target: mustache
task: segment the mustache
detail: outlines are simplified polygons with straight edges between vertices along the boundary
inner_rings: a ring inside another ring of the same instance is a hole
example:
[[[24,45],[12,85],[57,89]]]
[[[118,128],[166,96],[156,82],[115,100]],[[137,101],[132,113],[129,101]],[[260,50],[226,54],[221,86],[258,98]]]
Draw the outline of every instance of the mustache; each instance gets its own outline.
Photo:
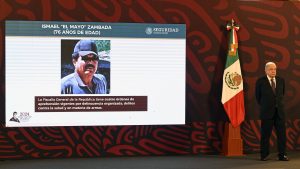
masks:
[[[91,68],[95,69],[95,66],[91,64],[87,64],[86,66],[85,64],[85,69],[87,69]]]

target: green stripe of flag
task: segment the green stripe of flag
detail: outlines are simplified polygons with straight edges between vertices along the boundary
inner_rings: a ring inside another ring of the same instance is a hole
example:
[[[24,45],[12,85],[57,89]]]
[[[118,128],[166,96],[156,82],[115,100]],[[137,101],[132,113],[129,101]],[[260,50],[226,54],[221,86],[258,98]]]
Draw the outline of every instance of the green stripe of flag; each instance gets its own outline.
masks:
[[[233,63],[239,59],[238,52],[239,51],[237,51],[235,56],[231,56],[227,55],[226,64],[225,68],[227,68],[233,64]]]
[[[233,37],[234,39],[233,34],[234,28],[232,28],[230,32],[230,37],[228,49],[226,63],[225,68],[227,68],[233,64],[233,63],[239,59],[238,52],[236,49],[236,53],[235,55],[231,55],[229,54],[231,47],[230,47],[233,43]]]

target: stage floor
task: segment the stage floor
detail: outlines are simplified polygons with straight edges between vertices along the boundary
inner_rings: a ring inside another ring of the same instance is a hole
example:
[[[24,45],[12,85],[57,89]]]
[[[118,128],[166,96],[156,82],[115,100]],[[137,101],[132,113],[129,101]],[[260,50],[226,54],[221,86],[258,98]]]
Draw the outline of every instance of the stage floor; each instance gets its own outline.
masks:
[[[226,157],[218,155],[202,155],[170,156],[153,156],[131,157],[113,157],[91,158],[79,158],[57,159],[45,159],[23,160],[8,160],[0,161],[0,169],[300,169],[300,152],[289,152],[288,156],[291,160],[287,162],[277,160],[275,153],[271,154],[268,161],[259,161],[259,154],[250,154],[239,157]]]

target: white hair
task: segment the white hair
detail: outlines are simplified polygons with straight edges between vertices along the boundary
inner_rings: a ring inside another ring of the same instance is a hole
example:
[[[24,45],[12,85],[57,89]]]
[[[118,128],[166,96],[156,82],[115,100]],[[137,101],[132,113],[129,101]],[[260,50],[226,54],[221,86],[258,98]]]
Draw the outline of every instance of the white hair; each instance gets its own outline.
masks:
[[[273,62],[267,62],[265,65],[265,69],[267,69],[269,65],[275,65],[275,66],[277,65]]]

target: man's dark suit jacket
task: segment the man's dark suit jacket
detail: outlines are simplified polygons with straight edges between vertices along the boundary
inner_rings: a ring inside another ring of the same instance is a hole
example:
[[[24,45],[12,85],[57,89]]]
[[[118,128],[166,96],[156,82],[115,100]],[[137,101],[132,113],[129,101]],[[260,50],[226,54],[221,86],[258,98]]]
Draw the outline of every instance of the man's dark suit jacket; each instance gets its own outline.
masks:
[[[285,116],[284,111],[283,99],[285,88],[285,84],[284,79],[277,76],[275,77],[276,81],[276,93],[273,92],[269,81],[266,75],[257,80],[256,85],[256,99],[258,103],[260,106],[260,117],[262,120],[267,119],[272,119],[277,107],[278,115],[283,120]]]

